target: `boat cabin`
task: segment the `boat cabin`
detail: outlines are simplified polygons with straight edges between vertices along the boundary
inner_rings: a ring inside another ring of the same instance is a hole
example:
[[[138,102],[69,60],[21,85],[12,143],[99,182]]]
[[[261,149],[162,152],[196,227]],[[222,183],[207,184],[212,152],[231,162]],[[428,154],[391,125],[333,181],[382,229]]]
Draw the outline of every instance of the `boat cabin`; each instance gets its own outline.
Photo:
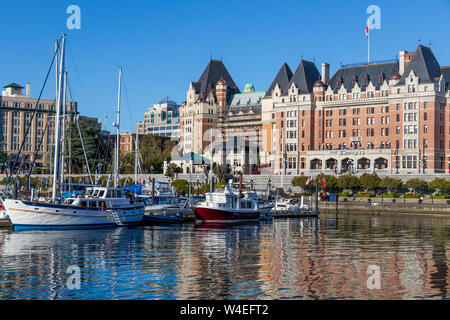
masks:
[[[93,188],[88,188],[85,195],[79,195],[76,197],[71,197],[64,200],[63,204],[73,206],[85,208],[98,208],[103,209],[117,207],[123,205],[129,204],[129,201],[125,194],[123,190],[116,188],[95,187]]]
[[[239,200],[239,194],[235,194],[228,188],[226,188],[224,193],[206,193],[206,206],[209,207],[228,209],[256,210],[259,209],[257,200],[253,199],[244,198]]]

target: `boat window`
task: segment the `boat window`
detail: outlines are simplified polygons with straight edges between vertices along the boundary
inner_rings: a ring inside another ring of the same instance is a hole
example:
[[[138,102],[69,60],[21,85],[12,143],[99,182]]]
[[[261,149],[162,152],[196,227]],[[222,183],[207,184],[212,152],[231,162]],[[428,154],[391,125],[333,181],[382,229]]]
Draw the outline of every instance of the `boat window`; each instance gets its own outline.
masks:
[[[71,204],[74,202],[74,199],[66,199],[64,202],[64,204],[70,205]]]
[[[97,196],[99,191],[100,190],[96,190],[93,192],[93,196]]]
[[[251,208],[252,207],[252,203],[251,202],[247,202],[247,208]]]
[[[87,207],[87,205],[86,201],[80,201],[80,205],[78,206],[83,207]]]
[[[112,198],[112,190],[108,190],[106,196],[106,198]]]
[[[89,203],[89,207],[92,208],[96,208],[97,206],[97,202],[95,201],[90,201]]]
[[[105,193],[105,191],[104,190],[100,190],[99,193],[98,197],[99,195],[99,197],[103,197]]]
[[[241,200],[240,207],[242,208],[246,208],[246,202],[242,201]]]

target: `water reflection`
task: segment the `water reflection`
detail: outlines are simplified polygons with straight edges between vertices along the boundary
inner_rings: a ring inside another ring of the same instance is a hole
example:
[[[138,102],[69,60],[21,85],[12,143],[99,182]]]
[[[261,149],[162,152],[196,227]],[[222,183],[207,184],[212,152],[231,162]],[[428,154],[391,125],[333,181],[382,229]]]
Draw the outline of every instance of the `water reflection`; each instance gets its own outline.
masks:
[[[342,215],[322,215],[320,219],[277,220],[255,224],[221,225],[202,224],[166,225],[140,227],[131,229],[59,231],[20,231],[0,230],[0,299],[241,299],[394,299],[449,298],[449,254],[450,220],[437,218]],[[69,276],[66,271],[71,264],[81,267],[81,290],[69,290],[65,284]],[[367,267],[375,264],[381,269],[381,289],[367,289]]]

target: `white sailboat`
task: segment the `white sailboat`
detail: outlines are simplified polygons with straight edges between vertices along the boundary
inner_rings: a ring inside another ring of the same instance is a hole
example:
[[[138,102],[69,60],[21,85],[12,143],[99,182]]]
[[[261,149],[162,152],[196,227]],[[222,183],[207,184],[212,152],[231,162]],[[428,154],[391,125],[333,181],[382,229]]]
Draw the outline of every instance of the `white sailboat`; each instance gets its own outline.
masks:
[[[63,34],[61,41],[61,48],[58,75],[58,91],[56,105],[55,153],[54,164],[52,201],[48,203],[10,199],[4,200],[3,204],[10,219],[15,229],[26,229],[31,228],[44,229],[103,228],[108,227],[137,225],[142,220],[144,213],[144,203],[127,198],[124,192],[118,188],[118,156],[120,144],[119,138],[120,108],[120,98],[121,68],[119,72],[119,85],[116,129],[118,138],[116,143],[115,166],[115,188],[95,187],[82,197],[74,197],[66,199],[62,203],[59,197],[60,187],[60,164],[60,119],[63,97],[62,75],[64,74],[64,65],[65,35]]]

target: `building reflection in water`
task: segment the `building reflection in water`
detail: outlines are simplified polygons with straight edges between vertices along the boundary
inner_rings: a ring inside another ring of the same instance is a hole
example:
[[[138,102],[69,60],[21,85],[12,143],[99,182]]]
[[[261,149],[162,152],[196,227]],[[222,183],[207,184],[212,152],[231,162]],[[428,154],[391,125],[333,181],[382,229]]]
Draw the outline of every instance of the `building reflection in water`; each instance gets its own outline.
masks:
[[[15,232],[0,229],[0,299],[27,298],[48,299],[394,299],[449,298],[449,270],[450,220],[440,218],[354,215],[322,215],[320,219],[297,219],[251,224],[224,225],[194,224],[140,227],[131,229],[70,231],[33,231]],[[69,290],[66,285],[69,274],[65,272],[71,264],[81,268],[81,290]],[[369,289],[367,269],[372,265],[379,266],[381,271],[381,289]]]

